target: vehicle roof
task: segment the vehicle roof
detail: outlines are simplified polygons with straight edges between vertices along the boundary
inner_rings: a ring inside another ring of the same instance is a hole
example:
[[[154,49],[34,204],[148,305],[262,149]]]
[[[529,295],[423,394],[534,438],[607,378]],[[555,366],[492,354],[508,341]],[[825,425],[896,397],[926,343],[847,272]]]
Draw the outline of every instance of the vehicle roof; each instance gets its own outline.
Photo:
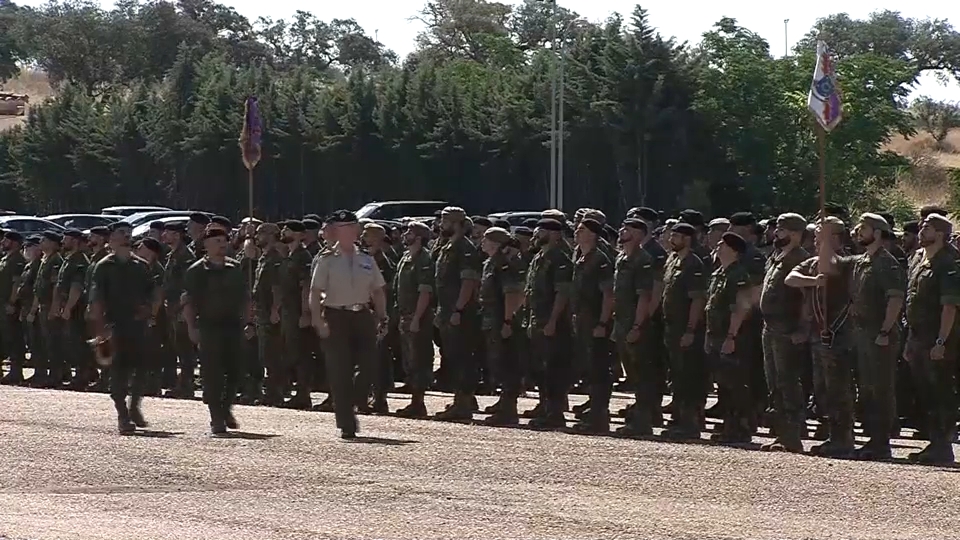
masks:
[[[66,213],[64,214],[58,214],[43,216],[42,219],[46,219],[48,220],[66,217],[96,217],[119,220],[121,216],[106,214],[80,213]]]
[[[147,205],[122,205],[120,206],[115,206],[105,207],[101,210],[127,210],[132,209],[155,210],[172,210],[167,207]]]
[[[433,200],[392,200],[388,201],[372,201],[366,204],[377,204],[381,205],[386,204],[405,204],[416,203],[439,204],[449,204],[445,201]]]
[[[28,220],[41,221],[46,223],[50,225],[55,228],[64,229],[62,226],[45,218],[34,216],[22,215],[18,215],[0,215],[0,223],[19,219]]]

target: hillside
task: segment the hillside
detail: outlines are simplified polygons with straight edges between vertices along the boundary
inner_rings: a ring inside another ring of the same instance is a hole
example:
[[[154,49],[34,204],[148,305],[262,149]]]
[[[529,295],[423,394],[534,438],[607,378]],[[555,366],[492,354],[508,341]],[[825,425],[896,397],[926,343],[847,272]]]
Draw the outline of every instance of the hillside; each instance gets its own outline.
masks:
[[[922,132],[908,139],[897,134],[884,148],[890,150],[907,157],[916,158],[926,157],[930,158],[943,167],[954,169],[960,169],[960,129],[953,129],[948,135],[941,149],[937,149],[934,140],[928,133]]]
[[[35,104],[40,103],[54,93],[47,79],[46,75],[38,71],[29,70],[22,72],[19,76],[4,83],[0,84],[0,91],[27,94],[30,98],[31,103]],[[23,122],[26,116],[20,117],[0,116],[0,132]]]

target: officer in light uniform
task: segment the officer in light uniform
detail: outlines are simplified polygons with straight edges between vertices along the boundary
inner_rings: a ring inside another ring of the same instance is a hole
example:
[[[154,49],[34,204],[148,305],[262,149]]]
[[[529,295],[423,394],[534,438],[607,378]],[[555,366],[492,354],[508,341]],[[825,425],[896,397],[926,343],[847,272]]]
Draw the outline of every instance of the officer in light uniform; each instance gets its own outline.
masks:
[[[337,424],[343,439],[354,439],[357,431],[356,405],[365,401],[369,394],[377,356],[378,327],[386,324],[387,318],[383,276],[373,257],[360,251],[356,245],[360,231],[357,216],[352,212],[340,209],[328,219],[327,235],[332,247],[319,255],[311,277],[310,303],[312,323],[321,338],[325,339],[326,363]],[[372,301],[374,312],[369,309]],[[360,373],[355,377],[356,368]]]

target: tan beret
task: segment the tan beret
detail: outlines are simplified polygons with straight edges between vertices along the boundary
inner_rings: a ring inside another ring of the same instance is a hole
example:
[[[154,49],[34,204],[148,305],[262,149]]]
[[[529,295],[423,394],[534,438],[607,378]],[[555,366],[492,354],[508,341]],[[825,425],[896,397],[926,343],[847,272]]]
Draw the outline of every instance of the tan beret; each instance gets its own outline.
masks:
[[[280,228],[274,223],[268,223],[262,223],[256,227],[256,234],[280,234]]]
[[[463,219],[467,218],[465,212],[462,208],[453,206],[449,206],[444,208],[441,212],[441,216],[450,216],[456,218]]]
[[[377,223],[373,222],[372,223],[368,223],[364,225],[363,230],[364,232],[369,231],[373,231],[382,234],[386,234],[386,229],[381,225]]]
[[[406,225],[406,230],[411,233],[422,237],[429,238],[432,233],[430,227],[424,223],[419,221],[411,220]]]
[[[784,213],[779,215],[776,221],[777,227],[790,231],[797,232],[801,232],[805,230],[807,223],[806,219],[798,213]]]
[[[947,234],[951,234],[953,229],[953,224],[944,216],[940,214],[932,213],[925,218],[924,223],[930,226],[935,230]]]
[[[557,209],[549,209],[541,212],[540,219],[555,219],[563,223],[566,221],[566,215],[561,211]]]
[[[888,222],[881,215],[874,213],[863,213],[860,217],[859,223],[868,225],[875,230],[890,232],[890,227]]]
[[[603,226],[606,222],[606,215],[601,211],[597,209],[586,209],[581,219],[592,219],[598,222]]]
[[[499,244],[504,244],[510,241],[511,237],[510,233],[505,229],[498,227],[490,227],[483,233],[483,237]]]
[[[730,220],[726,218],[722,217],[717,217],[719,218],[715,218],[708,223],[708,228],[711,228],[721,226],[730,227]]]

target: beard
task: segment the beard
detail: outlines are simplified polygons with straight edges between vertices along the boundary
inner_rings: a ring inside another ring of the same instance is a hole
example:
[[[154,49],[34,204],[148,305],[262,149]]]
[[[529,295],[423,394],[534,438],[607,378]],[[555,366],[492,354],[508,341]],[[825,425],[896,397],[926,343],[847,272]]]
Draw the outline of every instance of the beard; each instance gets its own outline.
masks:
[[[686,247],[685,243],[671,241],[669,242],[671,250],[675,252],[678,252],[682,250]]]
[[[774,237],[772,244],[777,248],[782,248],[786,246],[790,243],[790,239],[785,237],[784,238]]]
[[[857,241],[860,246],[865,247],[869,246],[875,242],[877,236],[873,235],[867,239],[862,236],[858,237]]]
[[[449,238],[453,236],[453,229],[441,228],[440,231],[440,235],[445,238]]]

